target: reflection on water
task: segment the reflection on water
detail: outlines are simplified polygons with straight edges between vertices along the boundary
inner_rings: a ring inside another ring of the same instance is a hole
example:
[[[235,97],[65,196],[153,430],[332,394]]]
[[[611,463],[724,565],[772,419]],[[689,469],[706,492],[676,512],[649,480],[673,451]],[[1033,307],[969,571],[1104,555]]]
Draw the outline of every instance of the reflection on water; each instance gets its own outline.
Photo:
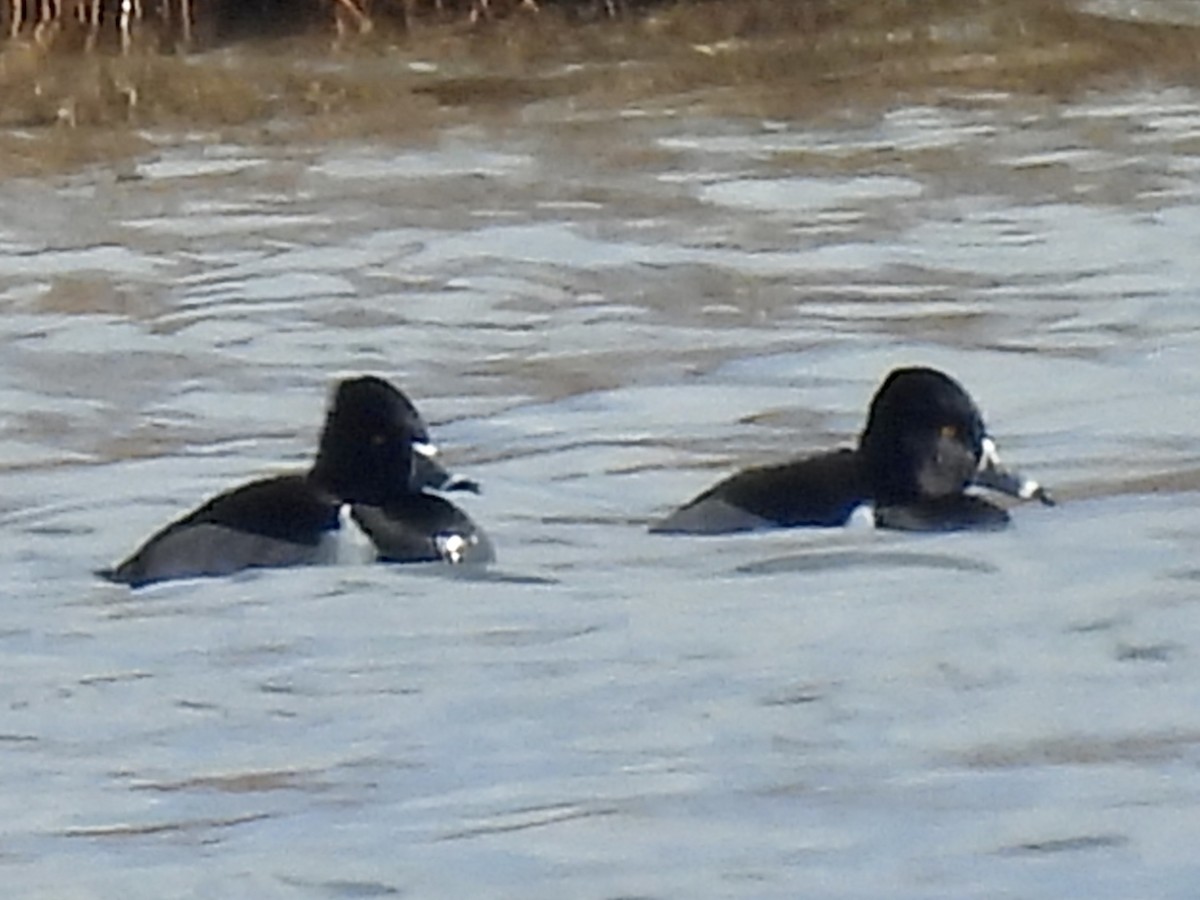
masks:
[[[1187,88],[1118,88],[1074,102],[986,93],[810,121],[535,105],[521,121],[444,125],[424,150],[372,140],[226,143],[165,139],[128,168],[0,184],[0,554],[5,840],[0,869],[17,896],[913,897],[1186,897],[1193,894],[1198,732],[1194,638],[1198,401],[1199,94]],[[90,577],[163,522],[237,481],[304,464],[333,378],[367,370],[397,379],[421,406],[451,463],[480,477],[485,493],[462,501],[494,538],[501,562],[488,578],[463,578],[427,567],[288,570],[128,592]],[[731,469],[853,440],[874,387],[893,364],[944,366],[974,391],[1008,459],[1055,490],[1059,508],[1017,508],[1009,532],[922,537],[850,530],[699,539],[649,537],[641,525]]]

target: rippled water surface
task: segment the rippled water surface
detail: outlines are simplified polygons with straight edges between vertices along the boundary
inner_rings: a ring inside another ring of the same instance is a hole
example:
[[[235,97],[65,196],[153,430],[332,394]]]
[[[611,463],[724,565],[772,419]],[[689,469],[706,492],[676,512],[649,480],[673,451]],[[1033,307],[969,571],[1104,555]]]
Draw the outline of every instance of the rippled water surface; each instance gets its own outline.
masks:
[[[168,135],[132,164],[0,185],[0,620],[2,880],[17,897],[1056,898],[1194,897],[1200,868],[1193,842],[1200,797],[1200,677],[1196,550],[1200,544],[1200,93],[1182,88],[1123,88],[1066,102],[986,93],[802,122],[721,117],[670,104],[595,114],[548,102],[502,123],[445,125],[429,142],[219,143]],[[485,486],[463,504],[493,535],[501,561],[487,578],[418,567],[294,569],[127,592],[90,575],[204,497],[247,478],[306,465],[334,378],[368,370],[396,380],[419,402],[451,464]],[[649,537],[643,524],[735,468],[853,440],[873,389],[892,365],[943,366],[974,391],[1008,460],[1057,490],[1058,508],[1020,507],[1005,534],[914,536],[849,529],[707,539]]]

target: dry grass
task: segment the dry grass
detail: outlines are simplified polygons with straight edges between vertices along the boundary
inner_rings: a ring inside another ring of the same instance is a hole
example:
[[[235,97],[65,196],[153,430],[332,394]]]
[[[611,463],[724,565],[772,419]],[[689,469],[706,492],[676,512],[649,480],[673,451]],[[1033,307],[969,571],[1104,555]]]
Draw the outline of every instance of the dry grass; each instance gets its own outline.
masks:
[[[589,108],[693,104],[723,114],[803,118],[841,109],[936,101],[977,92],[1062,96],[1132,80],[1194,84],[1200,72],[1200,28],[1114,20],[1088,14],[1064,0],[697,0],[642,6],[638,14],[584,21],[557,12],[548,2],[538,15],[514,15],[467,26],[464,15],[419,21],[407,31],[385,31],[335,43],[328,31],[304,38],[240,44],[225,50],[183,57],[136,51],[127,55],[50,52],[31,42],[11,41],[0,55],[0,174],[48,171],[138,151],[143,129],[218,130],[275,121],[314,138],[363,135],[423,138],[447,120],[512,113],[544,101],[566,99]]]

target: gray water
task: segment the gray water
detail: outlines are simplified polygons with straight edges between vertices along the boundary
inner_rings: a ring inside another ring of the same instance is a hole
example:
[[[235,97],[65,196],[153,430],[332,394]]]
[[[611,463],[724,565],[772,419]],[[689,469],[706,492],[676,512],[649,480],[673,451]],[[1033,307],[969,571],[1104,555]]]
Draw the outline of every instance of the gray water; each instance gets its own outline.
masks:
[[[0,183],[0,684],[0,874],[8,896],[27,898],[373,897],[570,898],[1194,898],[1200,797],[1200,626],[1197,619],[1200,461],[1200,92],[1146,88],[1063,104],[990,95],[809,123],[716,118],[661,105],[600,115],[543,105],[508,124],[446,126],[429,145],[229,143],[169,135],[136,162],[48,180]],[[482,482],[484,494],[461,501],[494,538],[501,561],[486,578],[421,566],[293,569],[128,592],[89,574],[207,496],[250,478],[306,465],[334,378],[359,371],[386,375],[415,397],[452,466]],[[871,393],[892,365],[942,366],[974,392],[1008,461],[1058,491],[1058,508],[1019,507],[1004,534],[917,536],[846,529],[704,539],[649,537],[643,525],[735,468],[853,441]]]

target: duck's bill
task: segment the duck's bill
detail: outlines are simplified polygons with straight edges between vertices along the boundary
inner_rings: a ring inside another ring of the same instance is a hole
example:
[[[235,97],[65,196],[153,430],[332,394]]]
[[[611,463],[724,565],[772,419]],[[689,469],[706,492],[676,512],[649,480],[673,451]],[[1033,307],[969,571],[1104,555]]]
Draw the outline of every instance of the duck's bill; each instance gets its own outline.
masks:
[[[438,451],[435,445],[425,442],[414,442],[412,446],[414,451],[413,482],[415,489],[430,489],[444,492],[453,491],[467,491],[478,494],[480,490],[479,484],[475,481],[447,471],[436,459]]]
[[[1048,506],[1055,506],[1055,501],[1037,481],[1024,477],[1019,473],[1010,471],[1001,464],[994,442],[989,438],[983,440],[983,449],[978,469],[972,481],[978,486],[994,490],[1022,500],[1037,500]]]

